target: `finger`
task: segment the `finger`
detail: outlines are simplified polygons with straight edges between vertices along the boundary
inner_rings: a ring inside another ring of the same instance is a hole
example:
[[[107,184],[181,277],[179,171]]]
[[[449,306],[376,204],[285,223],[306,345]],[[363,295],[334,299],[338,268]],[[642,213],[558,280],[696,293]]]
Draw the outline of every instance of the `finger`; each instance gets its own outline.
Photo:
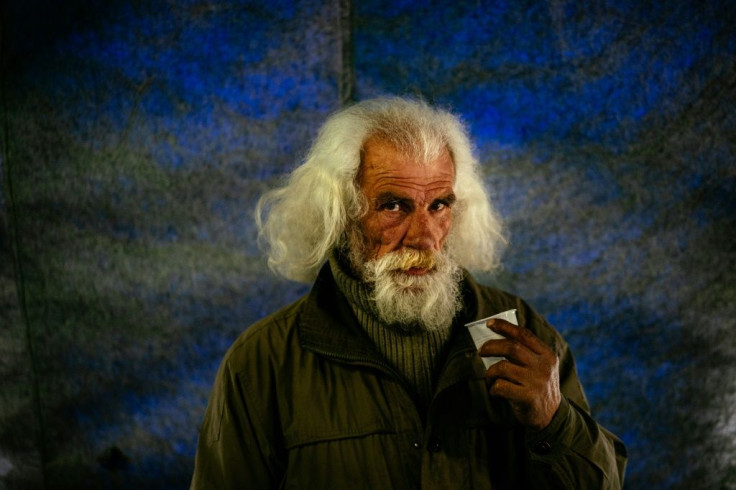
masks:
[[[541,354],[551,351],[548,346],[528,329],[514,325],[506,321],[498,319],[492,319],[487,322],[487,326],[495,332],[500,334],[509,339],[515,340],[523,344],[537,354]]]
[[[535,361],[536,353],[516,340],[508,339],[492,339],[484,343],[479,350],[479,354],[483,357],[504,357],[513,363],[525,366],[532,365]]]
[[[488,389],[489,395],[494,396],[501,397],[508,400],[516,402],[525,401],[528,397],[527,390],[523,387],[508,380],[502,378],[494,379]]]
[[[503,379],[520,386],[525,386],[529,380],[529,374],[528,370],[524,368],[506,360],[502,360],[489,367],[486,372],[486,378],[491,384],[497,379]]]

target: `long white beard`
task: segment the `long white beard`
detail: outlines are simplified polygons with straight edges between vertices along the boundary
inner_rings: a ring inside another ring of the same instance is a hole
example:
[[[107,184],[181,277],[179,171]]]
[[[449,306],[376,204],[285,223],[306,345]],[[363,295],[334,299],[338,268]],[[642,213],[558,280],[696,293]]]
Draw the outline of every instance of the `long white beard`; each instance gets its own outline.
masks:
[[[405,331],[431,331],[449,327],[455,315],[461,308],[460,283],[462,276],[462,269],[445,254],[428,250],[403,249],[383,255],[381,258],[365,262],[362,267],[363,280],[373,286],[373,293],[379,317],[385,323],[398,326]],[[427,268],[431,271],[423,275],[412,275],[405,272],[413,267]]]

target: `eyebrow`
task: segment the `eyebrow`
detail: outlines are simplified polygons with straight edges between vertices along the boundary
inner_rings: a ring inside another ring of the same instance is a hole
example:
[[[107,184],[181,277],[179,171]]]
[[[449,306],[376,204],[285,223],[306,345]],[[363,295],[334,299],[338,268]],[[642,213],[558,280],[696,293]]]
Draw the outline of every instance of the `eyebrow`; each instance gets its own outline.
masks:
[[[452,204],[456,202],[457,198],[454,192],[450,192],[450,193],[443,197],[441,197],[435,200],[443,200],[447,202],[448,204]]]
[[[399,196],[392,192],[388,191],[387,192],[383,192],[377,195],[374,202],[379,205],[394,201],[404,203],[411,203],[411,199],[404,197]],[[433,200],[432,202],[440,201],[444,201],[451,205],[457,200],[456,196],[454,192],[450,192]]]
[[[402,202],[406,202],[406,203],[410,202],[410,199],[398,196],[392,192],[382,192],[376,196],[374,202],[379,205],[394,201]]]

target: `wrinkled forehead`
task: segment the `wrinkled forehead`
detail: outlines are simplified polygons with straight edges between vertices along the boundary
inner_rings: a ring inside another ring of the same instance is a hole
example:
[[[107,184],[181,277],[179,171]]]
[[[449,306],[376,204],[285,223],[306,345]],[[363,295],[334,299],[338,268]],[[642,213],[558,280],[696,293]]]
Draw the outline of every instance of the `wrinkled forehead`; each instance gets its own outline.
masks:
[[[435,158],[427,160],[398,150],[391,143],[377,139],[366,141],[356,182],[364,191],[368,189],[375,190],[382,188],[403,187],[428,190],[441,187],[444,193],[453,186],[455,174],[454,164],[448,150],[444,147],[440,148]]]

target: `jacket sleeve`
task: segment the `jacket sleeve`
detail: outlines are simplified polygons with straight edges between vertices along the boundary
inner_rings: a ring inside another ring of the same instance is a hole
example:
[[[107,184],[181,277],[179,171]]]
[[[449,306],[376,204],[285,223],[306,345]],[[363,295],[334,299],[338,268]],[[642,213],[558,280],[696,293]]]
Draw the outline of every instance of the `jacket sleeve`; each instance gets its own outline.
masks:
[[[277,488],[280,480],[280,470],[274,450],[265,433],[267,426],[262,419],[263,415],[255,400],[247,396],[247,380],[233,372],[226,356],[218,372],[203,423],[200,429],[193,477],[190,488],[194,489]]]
[[[562,341],[558,346],[560,362],[560,383],[563,397],[559,408],[550,424],[542,431],[527,431],[526,436],[527,453],[530,460],[529,488],[563,488],[618,489],[622,488],[627,455],[625,446],[617,437],[598,424],[591,416],[587,401],[577,375],[573,357],[566,343]]]

